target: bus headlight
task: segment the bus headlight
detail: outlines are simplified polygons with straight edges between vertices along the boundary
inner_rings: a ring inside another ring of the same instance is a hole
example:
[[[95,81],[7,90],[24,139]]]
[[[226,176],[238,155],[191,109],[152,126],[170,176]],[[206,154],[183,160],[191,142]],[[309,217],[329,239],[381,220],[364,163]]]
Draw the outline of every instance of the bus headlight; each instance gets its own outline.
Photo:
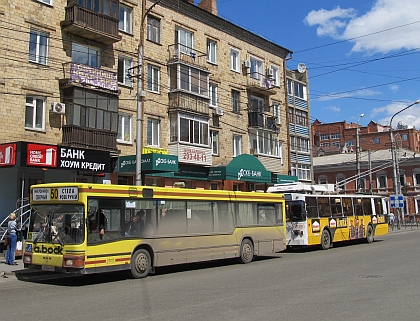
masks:
[[[32,255],[31,255],[27,253],[25,253],[23,257],[23,263],[26,264],[31,264],[32,262]]]
[[[80,268],[84,267],[84,258],[82,257],[64,257],[63,260],[63,267],[68,268]]]

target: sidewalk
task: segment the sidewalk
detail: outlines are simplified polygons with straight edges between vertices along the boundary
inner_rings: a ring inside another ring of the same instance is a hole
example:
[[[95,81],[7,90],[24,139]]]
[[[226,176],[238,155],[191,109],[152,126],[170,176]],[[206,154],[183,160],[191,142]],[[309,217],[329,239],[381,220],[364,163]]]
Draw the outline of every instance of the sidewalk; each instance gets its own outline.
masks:
[[[8,277],[14,277],[15,275],[15,273],[19,273],[19,270],[21,270],[25,271],[22,259],[15,259],[15,262],[19,264],[17,265],[9,265],[5,263],[5,259],[3,256],[0,260],[0,271],[1,275],[0,277],[4,277],[2,272],[5,272],[5,276]]]

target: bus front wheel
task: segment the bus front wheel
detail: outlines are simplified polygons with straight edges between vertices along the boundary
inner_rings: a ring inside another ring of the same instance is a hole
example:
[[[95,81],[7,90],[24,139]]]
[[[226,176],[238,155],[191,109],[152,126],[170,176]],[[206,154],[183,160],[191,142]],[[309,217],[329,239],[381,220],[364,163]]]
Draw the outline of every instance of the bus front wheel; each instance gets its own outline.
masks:
[[[135,251],[131,259],[131,266],[130,273],[133,278],[142,278],[146,277],[149,273],[151,268],[151,259],[150,254],[147,250],[143,249],[138,249],[140,250]]]
[[[366,236],[366,239],[367,243],[372,243],[374,240],[374,233],[372,225],[368,225]]]
[[[324,250],[328,250],[331,246],[331,237],[329,232],[327,231],[329,230],[323,230],[321,238],[321,248]]]
[[[252,243],[249,239],[244,239],[241,244],[240,253],[240,259],[242,263],[249,263],[253,260],[254,252],[254,247]]]

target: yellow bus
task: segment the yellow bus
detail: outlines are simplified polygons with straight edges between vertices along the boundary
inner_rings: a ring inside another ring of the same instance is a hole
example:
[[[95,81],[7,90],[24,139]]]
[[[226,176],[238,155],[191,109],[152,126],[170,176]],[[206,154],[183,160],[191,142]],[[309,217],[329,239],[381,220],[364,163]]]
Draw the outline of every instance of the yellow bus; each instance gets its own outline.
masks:
[[[288,248],[310,246],[317,245],[326,250],[333,246],[334,242],[348,241],[360,239],[372,244],[375,236],[388,234],[388,216],[385,198],[377,195],[351,194],[353,195],[335,193],[332,184],[322,185],[313,185],[297,183],[279,184],[268,188],[268,193],[281,193],[286,199],[286,244]]]
[[[285,249],[285,203],[283,195],[268,193],[190,189],[79,183],[56,183],[31,186],[31,203],[32,211],[23,259],[24,267],[66,273],[86,274],[124,270],[128,270],[133,278],[141,278],[153,273],[156,267],[237,257],[242,263],[250,263],[256,255],[268,255]]]

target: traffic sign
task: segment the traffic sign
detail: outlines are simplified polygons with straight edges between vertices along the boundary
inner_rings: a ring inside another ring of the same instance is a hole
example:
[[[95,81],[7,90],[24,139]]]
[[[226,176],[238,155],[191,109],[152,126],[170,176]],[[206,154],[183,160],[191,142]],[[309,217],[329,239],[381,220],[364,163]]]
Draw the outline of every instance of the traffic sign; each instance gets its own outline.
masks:
[[[404,206],[404,196],[399,194],[397,195],[390,195],[390,204],[391,208],[403,208]]]

